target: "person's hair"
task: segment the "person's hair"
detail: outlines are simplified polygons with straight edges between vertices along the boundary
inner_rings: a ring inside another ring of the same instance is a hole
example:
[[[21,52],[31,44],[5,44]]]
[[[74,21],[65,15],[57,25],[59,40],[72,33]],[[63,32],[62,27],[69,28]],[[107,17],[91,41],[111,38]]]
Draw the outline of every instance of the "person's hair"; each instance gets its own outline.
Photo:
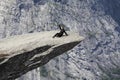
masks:
[[[58,26],[61,27],[60,23]]]
[[[62,24],[57,25],[62,29],[64,29],[64,25]]]

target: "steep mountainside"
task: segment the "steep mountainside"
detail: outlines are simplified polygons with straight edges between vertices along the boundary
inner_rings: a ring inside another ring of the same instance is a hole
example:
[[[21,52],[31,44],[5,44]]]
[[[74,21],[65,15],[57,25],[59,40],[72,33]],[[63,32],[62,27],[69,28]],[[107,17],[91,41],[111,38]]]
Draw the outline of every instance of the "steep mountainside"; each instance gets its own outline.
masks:
[[[114,80],[112,79],[119,80],[120,78],[120,45],[120,15],[120,9],[119,11],[120,5],[120,1],[118,0],[2,0],[0,3],[0,37],[3,38],[8,36],[24,34],[25,33],[30,33],[38,31],[46,31],[53,30],[57,29],[56,25],[61,23],[64,24],[72,31],[78,32],[85,37],[86,37],[85,40],[67,54],[65,54],[52,60],[46,65],[40,68],[40,74],[39,69],[32,71],[18,79],[19,80],[30,80],[85,80]],[[40,77],[36,75],[34,74],[39,73],[41,76]]]

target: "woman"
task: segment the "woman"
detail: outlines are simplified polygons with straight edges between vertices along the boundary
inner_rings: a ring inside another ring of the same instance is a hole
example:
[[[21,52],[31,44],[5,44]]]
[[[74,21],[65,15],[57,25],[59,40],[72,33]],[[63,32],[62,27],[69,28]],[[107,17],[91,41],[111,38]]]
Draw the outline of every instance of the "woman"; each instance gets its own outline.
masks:
[[[59,29],[60,27],[60,32],[55,34],[53,37],[53,38],[58,37],[62,37],[65,32],[65,35],[68,36],[68,35],[65,30],[63,26],[62,25],[58,25]]]

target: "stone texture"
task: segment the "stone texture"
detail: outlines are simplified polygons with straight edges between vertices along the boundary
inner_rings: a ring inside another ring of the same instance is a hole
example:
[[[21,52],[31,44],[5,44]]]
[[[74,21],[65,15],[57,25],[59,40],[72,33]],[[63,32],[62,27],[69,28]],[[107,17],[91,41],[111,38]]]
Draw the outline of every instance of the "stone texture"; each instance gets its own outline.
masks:
[[[60,38],[52,38],[52,36],[58,31],[48,31],[50,32],[46,32],[34,33],[28,34],[16,36],[11,37],[0,40],[0,74],[0,80],[12,80],[24,74],[29,71],[37,68],[38,67],[43,65],[47,63],[52,59],[55,57],[60,55],[70,50],[82,41],[84,38],[79,36],[79,34],[72,32],[68,32],[69,36],[64,36]]]
[[[76,47],[70,51],[69,50],[69,54],[64,54],[52,60],[47,64],[39,69],[41,71],[35,70],[30,72],[22,77],[18,78],[18,80],[26,80],[31,78],[31,80],[41,80],[39,79],[46,80],[105,80],[103,79],[112,80],[116,79],[120,80],[120,48],[120,9],[119,11],[120,5],[120,1],[118,0],[1,0],[0,3],[0,38],[8,37],[13,35],[17,35],[41,31],[46,31],[55,30],[57,29],[56,25],[61,23],[66,25],[66,27],[68,27],[70,31],[74,31],[79,32],[82,36],[86,37],[84,41],[82,42]],[[35,76],[38,72],[41,76],[37,75]],[[42,74],[43,71],[47,71],[46,72]],[[31,75],[33,75],[32,79]]]

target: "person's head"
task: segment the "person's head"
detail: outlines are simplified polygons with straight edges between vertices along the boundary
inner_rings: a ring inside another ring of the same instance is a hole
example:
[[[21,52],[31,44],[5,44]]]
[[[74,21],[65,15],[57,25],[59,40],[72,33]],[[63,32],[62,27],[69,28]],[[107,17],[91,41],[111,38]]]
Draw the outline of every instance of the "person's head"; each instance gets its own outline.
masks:
[[[62,25],[61,24],[57,25],[61,28],[59,29],[64,29]]]
[[[61,28],[61,27],[60,23],[58,26]]]

